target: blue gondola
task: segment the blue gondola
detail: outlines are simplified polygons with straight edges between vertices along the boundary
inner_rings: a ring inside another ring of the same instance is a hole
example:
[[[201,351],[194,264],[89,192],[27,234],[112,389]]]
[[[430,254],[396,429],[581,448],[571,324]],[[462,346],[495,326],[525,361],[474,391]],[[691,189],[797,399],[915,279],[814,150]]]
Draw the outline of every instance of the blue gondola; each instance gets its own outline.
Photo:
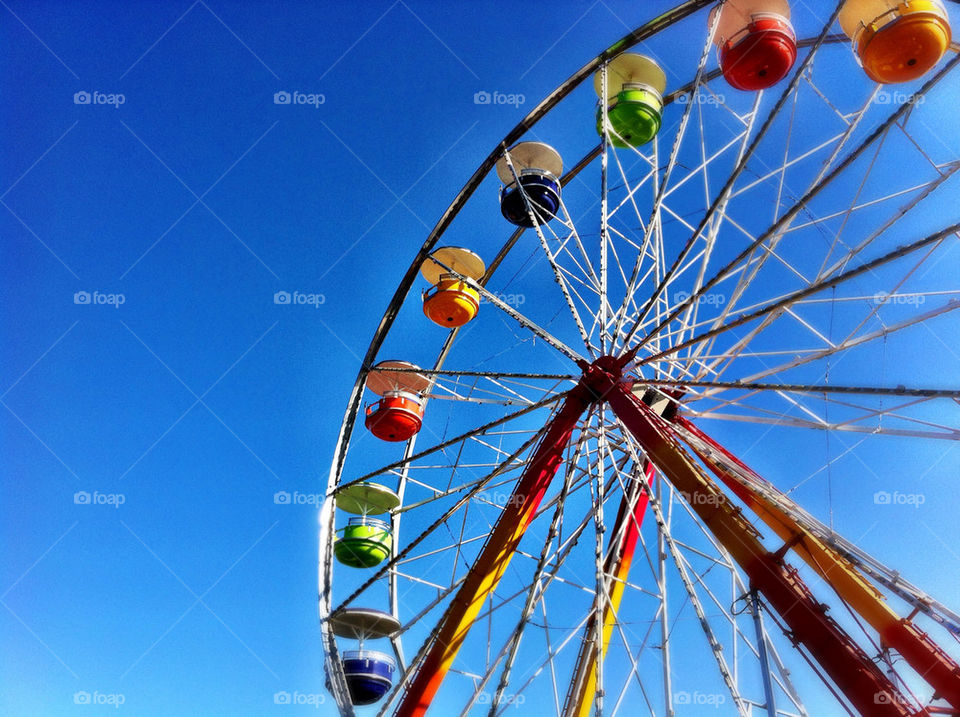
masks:
[[[391,657],[382,652],[370,650],[354,650],[345,652],[343,656],[343,667],[352,703],[356,705],[367,705],[377,702],[389,691],[392,685],[392,677],[395,670],[395,662]]]
[[[527,228],[534,227],[534,217],[537,224],[545,224],[555,217],[560,209],[560,178],[562,171],[562,160],[556,150],[543,143],[535,142],[522,142],[509,150],[510,164],[504,156],[497,163],[497,173],[504,186],[500,189],[500,205],[502,215],[512,224]]]

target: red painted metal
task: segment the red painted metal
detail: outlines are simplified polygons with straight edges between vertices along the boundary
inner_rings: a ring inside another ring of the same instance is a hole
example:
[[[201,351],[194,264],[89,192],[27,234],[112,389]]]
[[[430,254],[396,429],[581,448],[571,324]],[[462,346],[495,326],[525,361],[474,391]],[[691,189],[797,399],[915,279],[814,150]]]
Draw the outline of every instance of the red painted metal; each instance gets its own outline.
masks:
[[[871,717],[917,717],[940,711],[915,707],[844,630],[827,614],[826,607],[818,603],[795,570],[762,545],[754,528],[684,451],[668,424],[630,392],[628,383],[622,382],[621,368],[630,358],[605,357],[582,367],[585,373],[552,421],[479,556],[444,615],[424,656],[403,696],[396,714],[401,717],[421,717],[428,709],[484,600],[494,589],[563,460],[564,451],[583,411],[593,402],[606,401],[643,448],[649,458],[663,472],[747,575],[753,587],[759,590],[788,627],[794,643],[805,648],[858,711]],[[636,539],[638,503],[621,541],[625,553]],[[900,628],[910,630],[910,623],[904,620]],[[618,524],[625,513],[621,505]]]
[[[409,684],[395,713],[396,717],[419,717],[425,714],[449,669],[486,597],[495,589],[525,531],[563,460],[564,452],[579,418],[587,406],[597,398],[589,386],[588,371],[580,383],[569,392],[561,409],[548,425],[547,431],[532,457],[478,557],[471,567],[465,581],[448,607],[416,672]]]
[[[810,564],[818,572],[831,574],[823,577],[836,586],[841,597],[879,632],[882,643],[898,651],[917,673],[934,688],[936,693],[960,711],[960,666],[923,631],[906,618],[899,617],[872,586],[867,589],[867,580],[847,561],[837,554],[836,559],[827,565]],[[747,504],[765,506],[768,501],[736,474],[725,469],[722,464],[702,454],[691,446],[718,477]],[[785,500],[790,501],[738,458],[685,418],[679,417],[676,422],[726,459]],[[786,513],[774,508],[779,525],[771,525],[781,537],[791,542],[797,541],[795,548],[802,558],[811,554],[805,547],[805,541],[820,543]]]
[[[670,434],[666,423],[628,391],[620,380],[619,370],[593,379],[594,390],[602,395],[658,468],[687,499],[691,507],[741,567],[755,586],[790,629],[796,643],[805,647],[857,710],[872,717],[902,717],[930,714],[925,710],[915,711],[911,703],[881,671],[814,598],[795,570],[763,546],[755,531],[712,481],[697,468]]]
[[[644,467],[646,489],[640,489],[640,483],[636,484],[637,493],[624,492],[613,528],[614,540],[609,544],[603,567],[604,574],[609,583],[606,589],[607,603],[602,615],[603,625],[602,652],[598,659],[603,662],[622,597],[623,587],[629,573],[647,506],[655,475],[653,464],[647,461]],[[563,712],[564,715],[589,715],[596,692],[597,666],[597,643],[594,639],[598,617],[595,605],[583,633],[584,637],[574,670],[574,675]],[[620,581],[618,586],[613,580]]]

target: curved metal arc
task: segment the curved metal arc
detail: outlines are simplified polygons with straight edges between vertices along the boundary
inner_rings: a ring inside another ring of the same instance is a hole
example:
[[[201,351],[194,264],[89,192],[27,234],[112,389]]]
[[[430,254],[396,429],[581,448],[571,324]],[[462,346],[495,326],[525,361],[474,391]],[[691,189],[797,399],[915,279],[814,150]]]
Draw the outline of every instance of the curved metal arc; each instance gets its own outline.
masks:
[[[376,330],[364,358],[350,397],[338,441],[331,473],[332,483],[327,484],[331,489],[339,479],[349,439],[359,406],[366,376],[399,312],[400,308],[415,280],[420,267],[450,224],[489,173],[502,153],[502,146],[514,144],[520,138],[605,61],[696,12],[713,4],[715,0],[688,0],[677,7],[659,16],[630,32],[582,67],[546,97],[503,138],[477,168],[434,226],[401,280]],[[493,271],[488,269],[485,280]]]

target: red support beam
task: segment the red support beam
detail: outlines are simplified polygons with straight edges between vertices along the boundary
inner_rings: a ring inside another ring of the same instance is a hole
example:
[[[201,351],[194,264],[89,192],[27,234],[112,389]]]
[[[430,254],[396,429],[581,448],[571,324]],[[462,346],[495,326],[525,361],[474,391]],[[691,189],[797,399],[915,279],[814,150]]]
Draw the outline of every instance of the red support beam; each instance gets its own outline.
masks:
[[[851,563],[804,528],[786,512],[721,463],[691,443],[691,447],[720,480],[724,483],[782,539],[812,568],[831,584],[841,597],[879,633],[882,643],[896,650],[934,690],[936,695],[945,699],[956,709],[960,710],[960,666],[923,631],[907,618],[902,618],[888,605],[883,597]],[[788,498],[754,472],[748,466],[688,420],[682,417],[676,423],[711,449],[783,500],[789,502]]]
[[[930,714],[924,709],[916,711],[911,700],[904,696],[814,598],[795,570],[763,546],[756,532],[718,488],[689,458],[677,442],[672,438],[667,423],[632,395],[622,382],[618,370],[593,379],[594,390],[601,394],[658,468],[687,500],[693,510],[746,573],[750,580],[790,629],[795,643],[804,646],[858,711],[871,717],[904,717]]]
[[[614,537],[608,546],[604,567],[606,601],[601,617],[603,627],[600,663],[604,660],[616,621],[647,506],[655,475],[653,464],[648,461],[644,467],[645,489],[638,480],[633,491],[624,491],[612,532]],[[563,713],[569,717],[587,717],[593,705],[596,693],[598,654],[595,633],[598,621],[597,603],[594,603],[593,611],[584,630],[583,639]]]
[[[584,410],[596,398],[584,380],[569,392],[562,407],[549,424],[545,434],[519,480],[511,497],[497,521],[480,554],[471,567],[465,581],[446,610],[412,679],[408,684],[396,713],[396,717],[420,717],[425,714],[451,666],[485,600],[496,588],[551,482],[563,461],[565,449]]]

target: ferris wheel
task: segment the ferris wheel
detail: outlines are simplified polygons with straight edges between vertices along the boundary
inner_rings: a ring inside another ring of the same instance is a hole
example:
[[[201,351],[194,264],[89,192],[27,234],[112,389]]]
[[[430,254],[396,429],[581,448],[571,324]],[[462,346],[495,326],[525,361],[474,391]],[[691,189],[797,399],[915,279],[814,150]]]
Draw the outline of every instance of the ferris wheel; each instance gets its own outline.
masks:
[[[960,615],[837,531],[822,510],[802,507],[802,453],[827,444],[826,472],[855,445],[912,447],[960,440],[960,391],[948,363],[931,358],[930,344],[956,332],[960,293],[950,252],[960,235],[960,126],[954,121],[960,56],[941,0],[845,0],[825,8],[818,23],[796,21],[786,0],[689,0],[634,30],[592,59],[534,108],[479,165],[419,248],[375,332],[347,405],[319,518],[319,611],[328,688],[341,714],[555,713],[559,715],[960,715]],[[475,230],[498,211],[506,239],[495,241]],[[729,444],[735,430],[759,436],[748,458]],[[588,149],[568,157],[571,126]]]

